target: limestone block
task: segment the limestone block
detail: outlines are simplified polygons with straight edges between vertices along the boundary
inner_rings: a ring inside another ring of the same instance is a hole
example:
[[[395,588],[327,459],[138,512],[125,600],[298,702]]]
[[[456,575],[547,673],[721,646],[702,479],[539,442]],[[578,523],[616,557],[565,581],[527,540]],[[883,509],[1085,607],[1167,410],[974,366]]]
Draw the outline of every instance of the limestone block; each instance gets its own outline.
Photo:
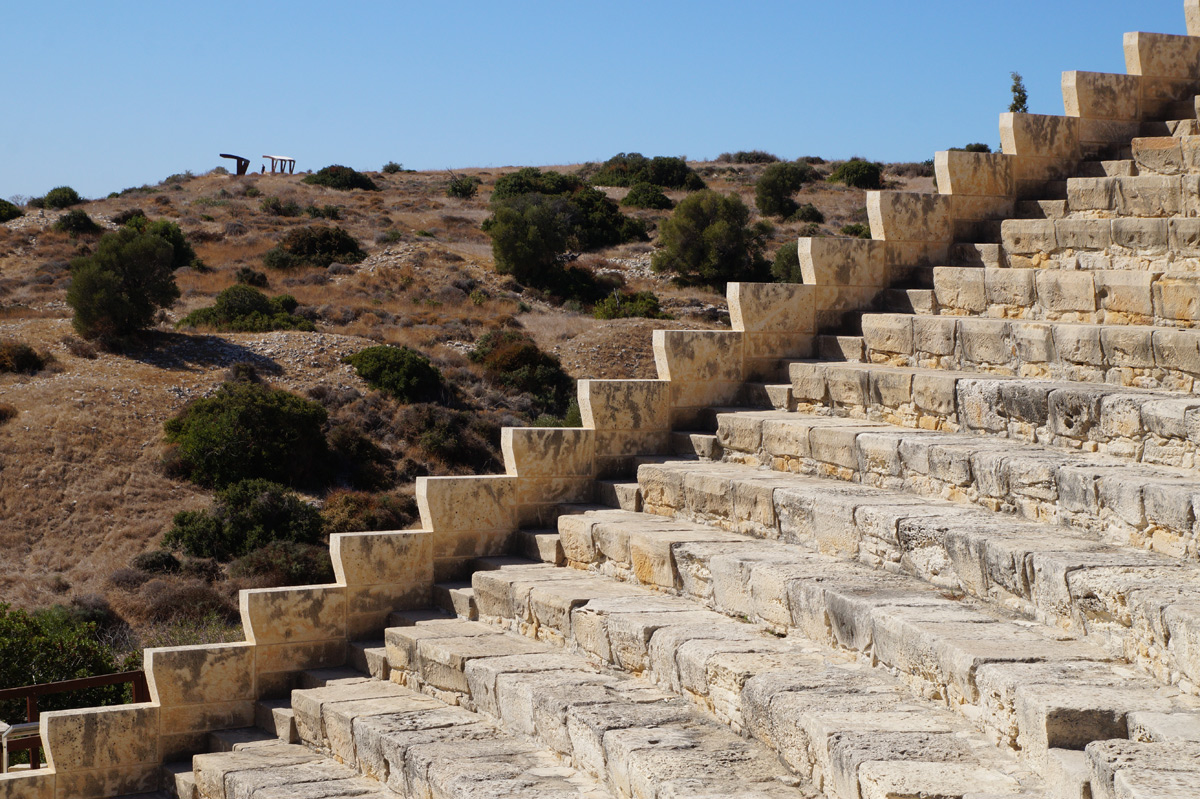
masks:
[[[1120,326],[1103,326],[1101,330],[1101,343],[1107,365],[1112,366],[1144,369],[1153,368],[1155,364],[1152,339],[1153,329],[1148,327]]]
[[[1156,399],[1140,394],[1131,397],[1138,403],[1142,423],[1146,430],[1162,438],[1186,439],[1188,435],[1187,417],[1189,412],[1200,409],[1200,399]]]
[[[1108,211],[1113,210],[1115,203],[1114,197],[1115,179],[1109,178],[1070,178],[1067,184],[1067,199],[1069,209],[1073,211],[1085,211],[1089,210]]]
[[[1141,120],[1139,103],[1141,82],[1138,75],[1067,71],[1063,73],[1062,84],[1065,112],[1067,116],[1107,120]]]
[[[1103,349],[1100,338],[1100,327],[1092,325],[1055,325],[1053,329],[1053,337],[1056,359],[1063,362],[1096,366],[1103,366],[1105,362]]]
[[[254,679],[254,646],[248,643],[229,643],[208,645],[145,649],[144,664],[152,699],[164,706],[217,702],[256,698]]]
[[[912,320],[914,347],[920,352],[941,356],[950,355],[954,353],[957,336],[957,320],[951,317],[929,316],[915,316]]]
[[[364,586],[392,583],[419,583],[432,578],[432,533],[420,531],[398,531],[391,532],[351,533],[335,534],[330,537],[330,552],[336,580],[341,585]]]
[[[1066,249],[1101,250],[1107,249],[1112,244],[1111,229],[1111,224],[1109,220],[1075,219],[1054,220],[1054,227],[1056,235],[1057,248]]]
[[[584,427],[604,431],[664,431],[670,428],[669,407],[669,383],[659,380],[579,380],[578,387],[581,415]]]
[[[942,417],[954,417],[956,406],[956,390],[957,376],[949,373],[928,372],[914,375],[912,390],[913,400],[916,406],[926,412]]]
[[[914,345],[912,324],[913,316],[904,314],[867,314],[862,317],[863,338],[868,349],[880,352],[910,355],[914,352]]]
[[[115,796],[138,795],[154,791],[159,783],[159,764],[149,763],[132,766],[76,771],[60,771],[54,777],[55,795],[57,799],[108,799]]]
[[[867,193],[867,208],[873,239],[880,241],[920,241],[949,242],[951,238],[951,201],[944,195],[913,192],[873,191]]]
[[[899,797],[960,797],[972,795],[1016,795],[1020,786],[1012,777],[997,771],[965,763],[886,761],[867,761],[858,766],[859,788],[861,799],[895,799]]]
[[[1181,672],[1194,684],[1200,677],[1200,602],[1193,600],[1172,604],[1163,611],[1163,620],[1168,632],[1172,654]]]
[[[1081,441],[1090,440],[1093,429],[1099,427],[1101,416],[1101,401],[1105,394],[1105,389],[1098,387],[1079,386],[1058,389],[1051,392],[1048,398],[1048,426],[1055,435]]]
[[[762,445],[765,452],[774,457],[808,458],[811,454],[809,438],[810,427],[785,420],[766,420],[763,425],[763,438]]]
[[[255,698],[232,701],[168,706],[161,707],[159,721],[164,761],[171,755],[168,748],[170,740],[185,736],[202,736],[217,730],[232,729],[247,726],[254,723],[255,707]]]
[[[935,154],[935,171],[939,192],[943,194],[978,196],[1012,196],[1015,190],[1014,181],[1010,160],[1000,153],[973,153],[962,151],[940,151]]]
[[[790,332],[815,333],[813,303],[815,298],[813,286],[797,284],[732,282],[727,285],[727,293],[731,326],[734,331],[761,333],[786,333]]]
[[[1188,742],[1152,743],[1143,743],[1117,739],[1109,740],[1098,740],[1087,744],[1085,751],[1091,766],[1091,783],[1093,799],[1116,799],[1114,780],[1123,770],[1152,770],[1196,775],[1200,773],[1200,745]],[[1158,799],[1176,799],[1172,794],[1150,793],[1141,795]],[[1135,793],[1126,796],[1134,797],[1139,795]]]
[[[1113,789],[1116,799],[1189,799],[1200,794],[1200,772],[1129,768],[1118,771],[1114,779]]]
[[[508,476],[471,476],[467,477],[418,477],[416,493],[423,529],[434,532],[435,558],[443,555],[443,534],[459,532],[488,532],[507,533],[515,528],[515,502],[516,480]]]
[[[1036,277],[1037,292],[1040,303],[1048,311],[1055,313],[1079,312],[1090,313],[1096,311],[1096,293],[1092,273],[1083,271],[1053,270],[1038,270]]]
[[[151,764],[155,766],[160,762],[158,740],[159,708],[148,703],[47,712],[41,714],[41,736],[51,765],[62,777],[64,773]]]
[[[1129,740],[1141,742],[1150,742],[1187,741],[1200,743],[1200,713],[1191,712],[1171,713],[1158,713],[1141,711],[1128,714]]]
[[[1010,155],[1060,159],[1078,159],[1080,155],[1079,148],[1079,118],[1015,113],[1002,113],[1000,117],[1001,140],[1003,153]]]
[[[967,267],[935,267],[933,271],[933,282],[938,304],[944,307],[975,313],[982,313],[986,311],[987,301],[985,286],[985,270]]]
[[[1112,210],[1121,215],[1135,217],[1169,217],[1183,214],[1184,207],[1181,178],[1169,176],[1110,177],[1104,180],[1114,181]],[[1116,236],[1116,225],[1114,221],[1114,236]],[[1161,235],[1165,241],[1165,229]]]
[[[1140,121],[1103,120],[1080,118],[1079,135],[1082,159],[1103,159],[1111,153],[1113,144],[1124,148],[1129,141],[1141,134],[1142,129]]]
[[[1001,225],[1003,247],[1008,253],[1019,254],[1051,253],[1057,248],[1055,220],[1005,220]]]
[[[743,333],[732,331],[681,330],[655,330],[653,334],[653,344],[659,379],[683,383],[705,383],[740,382],[743,377],[741,350]]]
[[[1193,36],[1200,37],[1200,0],[1185,0],[1184,5],[1187,30],[1189,36]]]
[[[304,669],[325,668],[344,665],[346,656],[346,642],[344,637],[324,640],[274,644],[258,644],[255,649],[258,689],[259,697],[270,698],[284,695],[291,690],[290,674]]]
[[[584,428],[521,428],[505,427],[501,434],[501,445],[507,474],[524,478],[571,477],[590,477],[594,475],[595,430]]]
[[[899,408],[912,402],[913,396],[913,373],[907,370],[877,369],[869,372],[869,392],[867,398],[870,404],[890,408]]]
[[[868,370],[860,365],[842,365],[830,364],[827,373],[827,382],[830,401],[835,405],[846,407],[864,407],[868,404],[870,376]]]
[[[1138,32],[1125,33],[1124,44],[1127,72],[1131,75],[1174,78],[1192,78],[1200,72],[1200,40],[1189,36],[1184,36]]]
[[[823,404],[827,397],[827,365],[823,363],[792,363],[789,368],[793,397],[799,402]]]
[[[887,279],[886,251],[883,243],[869,240],[827,237],[801,238],[798,244],[798,256],[804,284],[816,286],[862,286],[883,287]]]
[[[1168,248],[1178,256],[1193,256],[1200,255],[1200,219],[1190,218],[1173,218],[1168,220]]]
[[[1168,243],[1168,220],[1164,219],[1119,218],[1111,221],[1113,244],[1144,255],[1165,253]]]
[[[345,588],[340,586],[315,586],[244,590],[240,592],[240,610],[248,642],[260,644],[295,643],[345,638]]]
[[[1003,320],[967,317],[959,320],[958,331],[962,356],[965,361],[975,364],[1008,364],[1013,358],[1013,348],[1010,335],[1010,324]]]
[[[1117,313],[1149,317],[1154,313],[1151,286],[1154,277],[1151,273],[1128,270],[1092,271],[1098,303],[1101,309]]]
[[[0,799],[55,799],[55,774],[47,771],[31,772],[18,772],[0,774]]]
[[[1134,160],[1140,171],[1168,175],[1186,174],[1187,168],[1180,140],[1174,137],[1152,137],[1150,138],[1136,138],[1132,140],[1132,147]]]
[[[1200,322],[1200,283],[1194,279],[1176,279],[1165,277],[1156,282],[1153,287],[1154,315],[1162,319],[1182,321],[1191,324]]]
[[[1156,365],[1160,368],[1176,370],[1194,375],[1200,375],[1200,337],[1195,332],[1183,330],[1158,329],[1153,332],[1153,342]]]

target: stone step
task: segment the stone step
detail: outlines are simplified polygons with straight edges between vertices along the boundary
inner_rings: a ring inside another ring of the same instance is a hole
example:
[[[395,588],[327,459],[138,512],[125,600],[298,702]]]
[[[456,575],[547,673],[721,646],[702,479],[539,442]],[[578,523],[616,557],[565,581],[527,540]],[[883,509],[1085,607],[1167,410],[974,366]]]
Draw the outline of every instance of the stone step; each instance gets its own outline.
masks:
[[[1200,194],[1196,176],[1162,175],[1139,175],[1135,176],[1094,177],[1069,178],[1067,182],[1067,201],[1071,214],[1088,212],[1109,214],[1120,217],[1161,218],[1195,216],[1200,205]]]
[[[858,654],[887,674],[894,672],[924,696],[946,703],[985,730],[999,746],[1018,748],[1035,766],[1043,764],[1049,748],[1080,749],[1090,741],[1127,736],[1128,713],[1165,707],[1194,707],[1195,700],[1145,677],[1136,677],[1099,648],[906,575],[889,573],[814,551],[801,533],[777,542],[736,535],[678,518],[613,512],[563,520],[564,546],[572,563],[665,592],[677,592],[736,619],[763,624],[790,641],[802,636],[820,645]],[[675,624],[665,610],[644,607],[649,598],[594,599],[599,589],[546,573],[545,583],[535,583],[530,572],[510,576],[519,618],[529,618],[537,629],[547,625],[586,650],[605,654],[597,613],[630,614],[620,628],[609,625],[606,638],[615,658],[627,669],[663,662],[655,629],[678,627],[683,642],[717,626],[680,616]],[[477,578],[483,619],[492,614],[493,598],[507,577],[503,571]],[[553,608],[574,605],[567,627]]]
[[[1075,177],[1132,177],[1139,174],[1136,163],[1133,159],[1122,160],[1084,161],[1079,164],[1075,173]]]
[[[1200,137],[1183,137],[1166,136],[1162,137],[1135,138],[1132,142],[1133,157],[1140,174],[1167,176],[1186,175],[1200,173]]]
[[[1039,377],[1075,382],[1100,383],[1187,392],[1200,388],[1200,330],[1123,324],[1093,324],[966,317],[893,314],[865,314],[861,317],[865,360],[897,366],[914,366]]]
[[[1092,799],[1192,799],[1200,795],[1200,743],[1142,743],[1114,740],[1090,744],[1086,750]]]
[[[1162,273],[1146,270],[1001,269],[965,267],[937,267],[933,273],[933,299],[928,310],[916,311],[922,315],[986,316],[996,318],[1193,328],[1200,324],[1200,274],[1186,272]]]
[[[821,362],[792,362],[791,367],[798,412],[864,419],[913,429],[969,433],[1079,451],[1100,452],[1136,462],[1193,470],[1200,469],[1200,397],[1098,384],[1060,382],[1010,376],[870,364],[841,364]]]
[[[717,446],[715,437],[710,433],[699,431],[676,431],[671,433],[671,444],[672,452],[677,455],[694,455],[702,459],[707,459],[711,460],[720,458],[720,452]]]
[[[782,382],[776,383],[746,382],[742,387],[741,396],[742,403],[756,407],[769,407],[781,410],[788,410],[792,408],[791,388],[785,366],[780,376]]]
[[[159,770],[159,782],[161,792],[172,799],[199,799],[198,791],[191,761],[180,761],[176,762],[164,763]]]
[[[817,340],[817,346],[818,358],[822,360],[841,361],[861,361],[865,358],[862,337],[857,335],[818,335]]]
[[[280,743],[281,739],[277,733],[258,727],[244,727],[217,731],[210,733],[207,740],[207,747],[209,752],[222,752],[239,751],[255,748],[266,745],[274,745]]]
[[[676,522],[708,522],[731,532],[763,538],[788,540],[877,569],[905,573],[953,595],[967,594],[1004,613],[1014,613],[1068,635],[1087,638],[1111,655],[1133,662],[1161,683],[1194,684],[1200,663],[1186,642],[1196,633],[1200,618],[1187,603],[1200,581],[1195,564],[1106,542],[1084,531],[992,513],[983,509],[909,491],[846,483],[814,476],[759,470],[735,463],[649,466],[639,469],[648,511],[675,515]],[[586,519],[559,522],[563,531],[588,524]],[[856,432],[859,428],[844,424],[824,429],[829,432]],[[564,549],[571,560],[574,543],[564,535]],[[1164,613],[1172,619],[1169,630],[1161,627]],[[605,517],[612,523],[626,518],[613,513]]]
[[[881,293],[875,302],[878,310],[886,312],[932,314],[936,312],[935,294],[932,289],[908,289],[888,289]],[[975,269],[979,267],[956,267],[965,271]]]
[[[473,590],[469,581],[464,582],[434,583],[432,597],[434,605],[452,615],[466,619],[477,619]]]
[[[317,797],[332,799],[339,797],[361,797],[365,799],[386,799],[390,794],[376,781],[364,778],[353,769],[299,745],[277,742],[272,746],[247,750],[196,755],[193,761],[198,796],[202,799],[239,799],[252,796],[263,799],[290,797]]]
[[[513,552],[526,558],[555,565],[561,565],[564,561],[557,531],[550,529],[540,529],[536,530],[518,530],[513,537]],[[598,491],[600,486],[601,481],[597,481]]]
[[[357,683],[294,691],[292,697],[300,736],[322,769],[332,764],[361,782],[364,776],[375,789],[387,788],[387,795],[442,797],[512,796],[529,798],[545,796],[603,799],[612,795],[604,787],[572,768],[566,767],[550,752],[511,735],[482,716],[389,681],[365,679]],[[445,621],[418,623],[422,625],[454,624]],[[394,629],[417,631],[421,625]]]
[[[387,631],[395,671],[407,674],[407,683],[434,695],[451,694],[459,705],[498,719],[505,730],[529,736],[596,778],[605,779],[621,796],[685,795],[682,780],[703,779],[702,790],[707,796],[803,796],[812,794],[778,763],[772,751],[720,725],[669,690],[662,690],[634,677],[597,666],[587,658],[493,625],[468,625],[461,622]],[[613,583],[574,570],[531,564],[476,575],[477,586],[493,620],[520,625],[515,616],[496,617],[495,610],[513,610],[511,588],[562,585],[566,590],[579,583]],[[717,614],[699,609],[688,617],[720,624],[728,621]],[[778,641],[760,634],[761,646],[779,648]],[[484,600],[483,585],[493,590]],[[589,597],[597,592],[584,588]]]
[[[993,243],[957,243],[952,246],[950,251],[951,265],[962,266],[986,266],[997,267],[1001,266],[1002,257],[1001,244]]]
[[[1067,214],[1067,205],[1065,200],[1021,200],[1016,203],[1014,218],[1023,219],[1064,219]]]
[[[1196,98],[1188,98],[1190,99],[1177,101],[1169,104],[1163,109],[1163,116],[1168,119],[1175,120],[1196,119],[1197,115],[1197,103]]]
[[[255,706],[255,722],[257,727],[266,731],[271,735],[286,743],[294,743],[298,742],[293,711],[289,700],[283,699],[276,700],[259,700]],[[351,644],[351,653],[354,653],[356,644]],[[356,657],[352,654],[351,659],[353,663]],[[382,645],[382,641],[377,642]]]
[[[1007,220],[1002,223],[1002,255],[994,263],[982,264],[989,267],[1148,271],[1168,273],[1195,272],[1200,269],[1200,219],[1176,216],[1169,218],[1090,218]],[[969,266],[978,264],[955,264]]]

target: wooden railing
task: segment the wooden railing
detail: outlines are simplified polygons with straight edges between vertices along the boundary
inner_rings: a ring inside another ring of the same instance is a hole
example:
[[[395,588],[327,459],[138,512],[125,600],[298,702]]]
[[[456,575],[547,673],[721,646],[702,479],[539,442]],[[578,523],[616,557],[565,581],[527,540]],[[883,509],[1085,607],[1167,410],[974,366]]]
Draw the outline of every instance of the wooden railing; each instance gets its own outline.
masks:
[[[138,703],[151,701],[144,671],[130,671],[92,677],[32,685],[0,690],[0,701],[24,700],[26,705],[26,723],[36,723],[39,719],[38,697],[114,685],[132,684],[132,702]],[[6,752],[29,751],[30,768],[40,768],[40,752],[42,743],[39,735],[35,734],[9,742]],[[0,764],[6,772],[8,764],[5,756],[5,762]]]

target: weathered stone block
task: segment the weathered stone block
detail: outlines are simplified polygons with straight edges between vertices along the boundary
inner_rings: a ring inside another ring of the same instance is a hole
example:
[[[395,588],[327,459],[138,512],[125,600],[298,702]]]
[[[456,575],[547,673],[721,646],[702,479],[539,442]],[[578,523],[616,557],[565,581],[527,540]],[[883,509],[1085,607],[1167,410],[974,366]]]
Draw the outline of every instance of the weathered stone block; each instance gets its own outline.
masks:
[[[1028,255],[1044,252],[1049,253],[1057,249],[1056,220],[1006,220],[1001,224],[1003,248],[1010,253]]]
[[[986,301],[991,304],[1024,307],[1033,306],[1035,297],[1034,280],[1034,273],[1029,270],[1005,269],[984,269],[986,293]]]
[[[328,585],[320,586],[243,590],[240,594],[240,610],[248,641],[258,644],[295,643],[345,638],[345,587]]]
[[[1081,271],[1053,270],[1039,270],[1036,279],[1037,292],[1040,303],[1049,311],[1056,313],[1079,312],[1090,313],[1096,311],[1096,293],[1092,273]]]
[[[1140,77],[1135,75],[1069,71],[1063,73],[1062,85],[1066,116],[1108,120],[1140,120]]]
[[[253,644],[247,643],[211,644],[210,645],[145,649],[145,669],[153,698],[164,706],[220,702],[243,699],[255,699]]]
[[[1112,242],[1110,220],[1076,219],[1054,220],[1054,226],[1056,235],[1057,247],[1064,249],[1103,250],[1110,246]]]
[[[1057,360],[1065,362],[1095,366],[1104,366],[1104,355],[1100,337],[1100,327],[1091,325],[1056,325],[1053,329],[1053,336]]]
[[[1162,219],[1121,218],[1112,220],[1113,243],[1117,246],[1132,250],[1140,254],[1158,254],[1166,251],[1168,240],[1168,220]]]
[[[1000,117],[1000,128],[1003,153],[1010,155],[1060,159],[1079,159],[1079,118],[1015,113],[1003,113]]]
[[[914,192],[881,191],[867,193],[867,208],[873,238],[878,241],[920,241],[949,242],[951,238],[951,202],[945,195]]]
[[[822,237],[818,238],[800,238],[798,248],[799,263],[804,284],[818,286],[865,286],[882,287],[887,279],[886,251],[882,242],[858,239]]]
[[[912,318],[912,322],[914,346],[918,352],[941,356],[954,354],[957,334],[957,320],[951,317],[929,316],[917,316]]]
[[[670,428],[669,407],[669,385],[666,381],[654,380],[580,380],[578,384],[581,414],[584,427],[605,431],[609,430],[628,431],[662,431]]]
[[[1015,193],[1014,180],[1010,161],[1003,154],[991,153],[973,153],[962,151],[940,151],[935,154],[935,171],[939,192],[945,194],[975,196],[1009,196]]]
[[[1149,316],[1153,314],[1153,304],[1151,292],[1153,277],[1150,273],[1125,270],[1092,272],[1094,280],[1099,307],[1107,311],[1138,316]]]
[[[959,341],[963,359],[974,364],[1007,364],[1013,359],[1013,347],[1010,337],[1010,327],[1008,322],[1001,320],[974,318],[964,318],[959,320]]]
[[[869,314],[862,317],[863,338],[868,348],[880,352],[910,355],[914,352],[912,316],[903,314]]]
[[[1101,342],[1107,366],[1138,368],[1152,368],[1155,364],[1152,339],[1153,329],[1146,327],[1120,326],[1103,326],[1101,330]]]
[[[524,478],[569,477],[590,477],[594,475],[595,435],[594,430],[583,428],[523,428],[505,427],[501,434],[501,445],[507,474]]]
[[[977,268],[949,267],[935,267],[933,271],[933,282],[938,304],[947,308],[975,313],[983,313],[987,307],[987,300],[985,288],[985,271]]]

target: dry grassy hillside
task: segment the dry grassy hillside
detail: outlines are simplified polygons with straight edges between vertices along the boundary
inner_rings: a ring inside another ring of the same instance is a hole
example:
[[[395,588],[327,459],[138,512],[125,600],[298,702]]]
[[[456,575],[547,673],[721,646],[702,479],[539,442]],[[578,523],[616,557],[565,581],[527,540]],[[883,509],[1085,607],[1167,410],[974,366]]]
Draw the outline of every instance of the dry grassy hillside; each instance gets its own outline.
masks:
[[[135,346],[115,353],[97,349],[73,336],[66,296],[69,260],[96,247],[97,236],[72,237],[50,229],[59,211],[27,209],[25,216],[0,226],[0,340],[19,340],[52,357],[50,367],[34,375],[0,374],[0,403],[14,407],[17,415],[0,426],[0,597],[28,608],[106,596],[119,607],[118,576],[133,556],[154,547],[177,511],[206,507],[212,494],[163,471],[162,423],[192,399],[211,393],[234,363],[254,363],[268,383],[304,394],[317,386],[359,392],[361,401],[337,412],[367,414],[371,392],[341,358],[373,343],[405,344],[427,354],[495,425],[529,423],[527,407],[490,385],[466,356],[482,333],[505,326],[522,328],[561,360],[571,377],[652,377],[649,331],[657,327],[709,327],[725,325],[724,297],[704,290],[678,288],[648,269],[655,240],[584,255],[577,262],[591,269],[622,275],[629,290],[653,290],[674,320],[627,319],[605,322],[551,302],[494,271],[488,236],[481,231],[491,186],[506,169],[460,171],[482,179],[481,193],[469,201],[446,197],[446,173],[370,174],[383,191],[339,191],[301,183],[302,175],[175,175],[161,183],[79,206],[106,228],[119,213],[134,209],[179,223],[208,269],[181,268],[175,275],[183,296]],[[222,333],[175,329],[174,323],[232,284],[240,266],[268,272],[270,294],[291,293],[318,332]],[[355,266],[272,271],[262,267],[261,258],[291,228],[315,223],[340,225],[358,239],[370,256]],[[830,184],[809,184],[797,199],[814,204],[826,214],[825,233],[865,219],[864,192]],[[717,191],[741,193],[751,208],[758,165],[692,164]],[[271,214],[262,203],[269,196],[304,207],[337,206],[337,222]],[[770,250],[796,236],[800,223],[777,224]],[[407,441],[394,437],[382,442],[401,464]],[[411,490],[412,469],[402,470],[395,492]],[[929,189],[931,180],[895,178],[901,186]],[[671,212],[636,211],[654,224]]]

